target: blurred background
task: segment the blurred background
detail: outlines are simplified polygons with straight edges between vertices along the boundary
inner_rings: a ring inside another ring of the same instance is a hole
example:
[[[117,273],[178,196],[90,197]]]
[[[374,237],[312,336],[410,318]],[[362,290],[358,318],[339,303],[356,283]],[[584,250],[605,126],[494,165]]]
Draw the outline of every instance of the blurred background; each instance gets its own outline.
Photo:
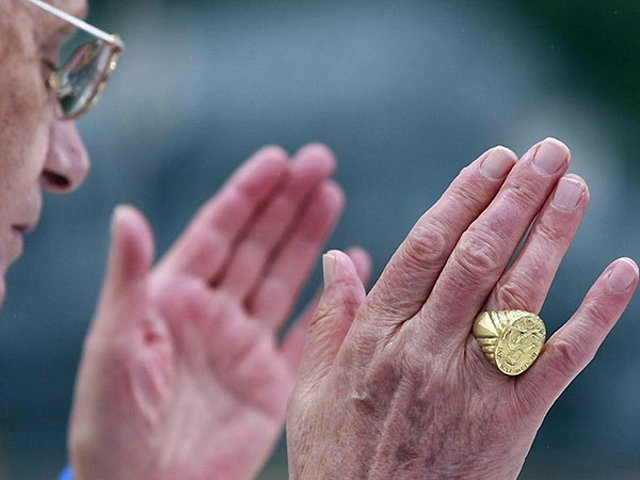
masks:
[[[28,240],[27,254],[9,275],[9,296],[0,317],[0,447],[6,477],[25,480],[53,478],[66,462],[66,427],[77,361],[100,287],[108,244],[109,216],[117,203],[135,203],[152,220],[161,253],[170,245],[197,206],[211,195],[239,163],[264,144],[280,144],[292,153],[309,141],[323,141],[334,149],[341,165],[336,176],[348,194],[348,207],[329,245],[339,248],[358,243],[372,252],[377,274],[418,216],[435,201],[458,171],[487,148],[501,143],[521,154],[532,144],[549,135],[559,137],[573,149],[573,170],[590,182],[591,208],[560,270],[542,314],[550,331],[556,330],[574,311],[588,287],[612,258],[623,255],[640,258],[639,173],[636,150],[640,141],[640,2],[604,0],[367,1],[247,1],[92,0],[89,22],[122,35],[128,48],[100,104],[79,125],[93,158],[93,174],[78,192],[68,197],[48,196],[41,224]],[[522,475],[522,479],[640,479],[640,347],[640,304],[636,298],[593,362],[556,404],[540,432]],[[281,444],[261,479],[286,478],[285,450]],[[317,273],[309,292],[320,282]]]

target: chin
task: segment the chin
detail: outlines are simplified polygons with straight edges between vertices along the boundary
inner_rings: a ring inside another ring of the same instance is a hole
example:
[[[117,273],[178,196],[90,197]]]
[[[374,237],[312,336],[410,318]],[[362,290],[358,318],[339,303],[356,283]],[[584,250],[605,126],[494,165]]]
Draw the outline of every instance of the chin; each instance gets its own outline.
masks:
[[[4,274],[0,275],[0,309],[2,306],[5,298],[6,288],[6,282]]]

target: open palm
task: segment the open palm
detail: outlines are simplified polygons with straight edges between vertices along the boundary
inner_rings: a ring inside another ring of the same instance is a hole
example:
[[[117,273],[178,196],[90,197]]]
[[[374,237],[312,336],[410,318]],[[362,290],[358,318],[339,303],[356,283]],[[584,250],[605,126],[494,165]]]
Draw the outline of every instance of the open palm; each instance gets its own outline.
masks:
[[[84,350],[70,428],[70,450],[77,479],[251,479],[265,462],[281,432],[287,399],[293,387],[312,305],[281,342],[278,336],[343,205],[341,189],[330,179],[335,163],[328,149],[314,144],[301,150],[290,163],[282,150],[272,147],[261,150],[236,173],[216,196],[201,209],[180,239],[153,270],[153,237],[143,217],[131,207],[121,207],[114,216],[112,249],[104,291]],[[362,273],[368,269],[367,255],[357,249],[351,256]]]

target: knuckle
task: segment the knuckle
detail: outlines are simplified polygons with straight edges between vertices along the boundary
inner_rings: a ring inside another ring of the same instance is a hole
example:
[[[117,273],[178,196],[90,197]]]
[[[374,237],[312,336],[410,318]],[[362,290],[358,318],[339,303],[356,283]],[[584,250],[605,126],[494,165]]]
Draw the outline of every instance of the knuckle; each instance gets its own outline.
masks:
[[[604,306],[602,303],[590,302],[584,306],[583,315],[587,320],[589,324],[593,326],[596,330],[607,331],[612,327],[613,320],[609,314],[606,304]]]
[[[545,222],[540,222],[536,228],[534,234],[541,239],[544,243],[554,245],[560,240],[562,239],[563,235],[556,227]]]
[[[578,373],[586,362],[590,361],[592,357],[580,347],[578,343],[567,340],[560,340],[552,344],[547,345],[547,355],[551,355],[551,368],[560,372],[574,374]]]
[[[498,286],[495,292],[494,297],[495,305],[496,303],[498,309],[520,309],[527,310],[532,296],[533,295],[520,285],[515,283],[506,284]]]
[[[507,190],[506,188],[504,195],[508,202],[516,205],[522,209],[528,209],[537,204],[538,198],[536,186],[528,181],[523,180],[521,181],[512,183]]]
[[[488,274],[497,273],[500,269],[500,252],[497,246],[500,242],[496,241],[493,234],[486,231],[474,230],[469,230],[463,234],[455,251],[455,257],[456,263],[474,278]]]
[[[439,267],[445,262],[448,255],[448,247],[449,241],[443,227],[438,224],[433,224],[423,225],[417,224],[407,239],[404,248],[404,254],[410,263],[421,269],[431,266]]]
[[[464,210],[476,210],[476,206],[480,203],[478,198],[482,198],[477,195],[477,182],[471,178],[466,178],[458,185],[452,187],[448,194],[451,198],[453,204]],[[465,173],[464,169],[461,174],[461,175]]]

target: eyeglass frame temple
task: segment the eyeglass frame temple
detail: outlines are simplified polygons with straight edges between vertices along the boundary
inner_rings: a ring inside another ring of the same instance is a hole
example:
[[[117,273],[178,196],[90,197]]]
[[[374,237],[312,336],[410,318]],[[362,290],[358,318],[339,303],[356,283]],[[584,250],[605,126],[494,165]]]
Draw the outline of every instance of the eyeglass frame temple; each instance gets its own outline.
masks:
[[[68,13],[41,0],[25,0],[30,3],[50,13],[97,38],[111,45],[120,51],[123,51],[125,47],[124,43],[118,35],[110,34],[93,26],[82,20],[69,14]]]

